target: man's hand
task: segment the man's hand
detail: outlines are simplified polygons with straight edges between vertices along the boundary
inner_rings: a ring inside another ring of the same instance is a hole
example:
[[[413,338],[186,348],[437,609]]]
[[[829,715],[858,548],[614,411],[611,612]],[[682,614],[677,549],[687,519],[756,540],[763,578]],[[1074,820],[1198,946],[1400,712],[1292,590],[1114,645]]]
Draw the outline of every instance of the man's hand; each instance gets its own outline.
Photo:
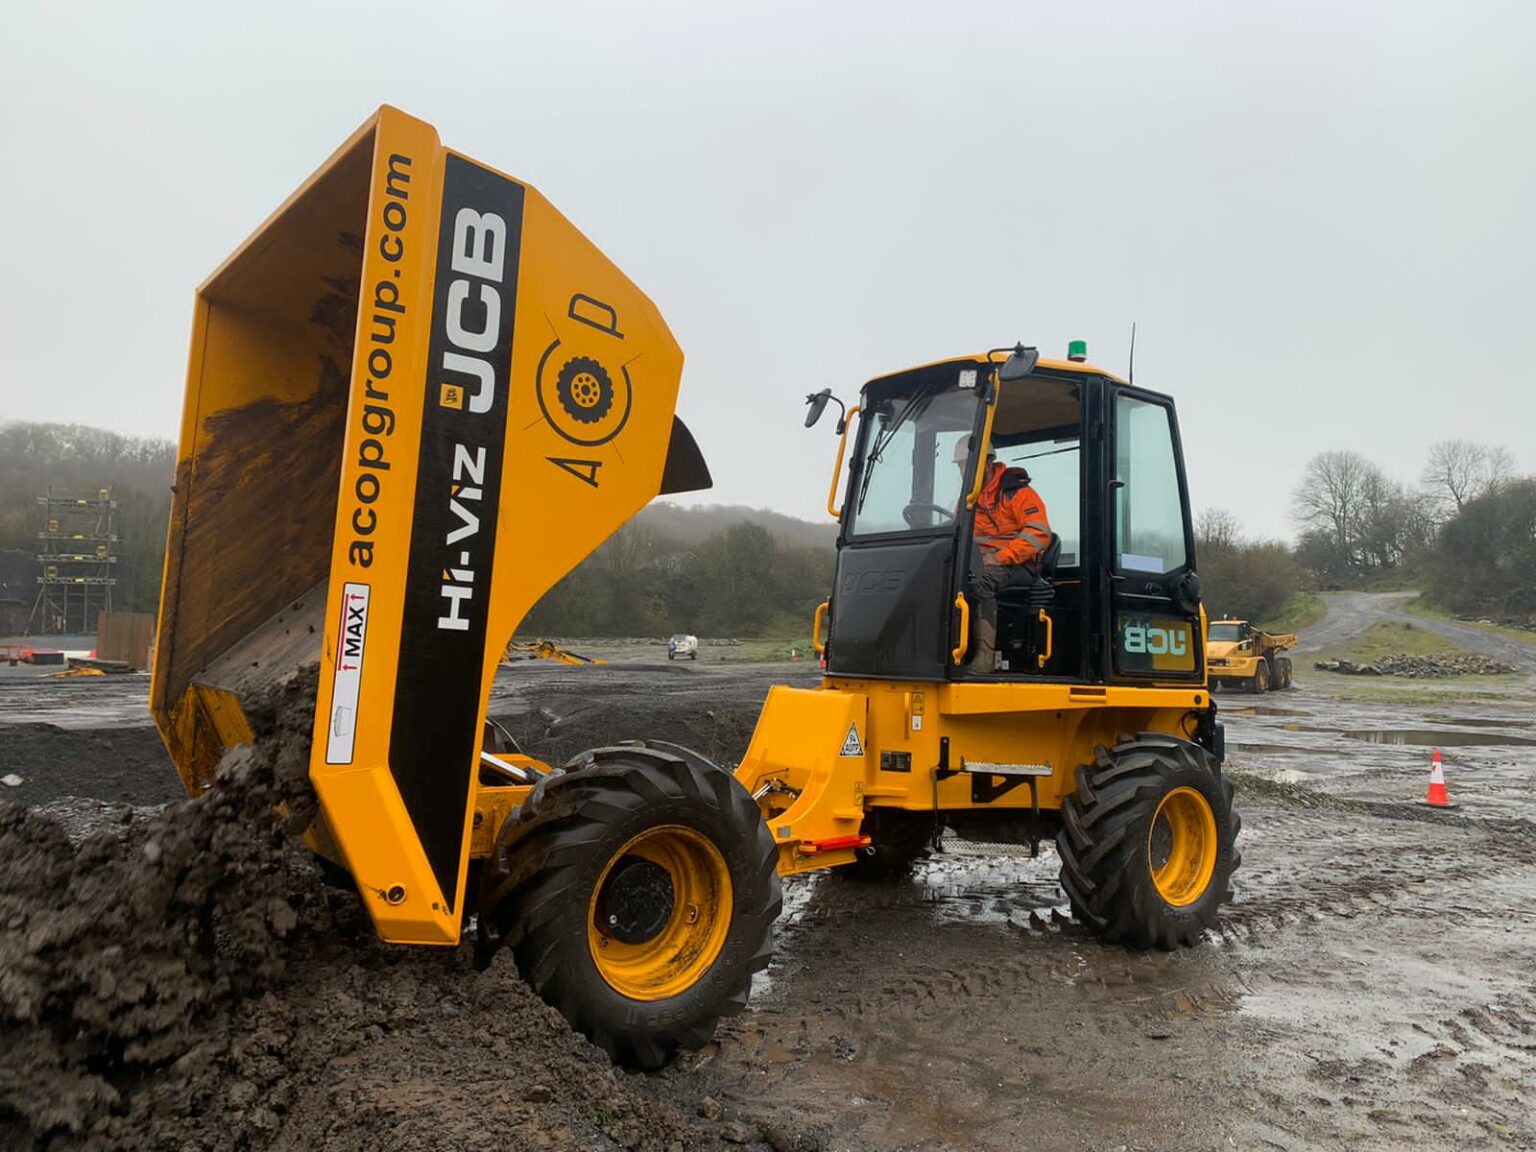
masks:
[[[999,560],[991,553],[987,553],[983,555],[983,563],[985,567],[998,567],[1002,566]]]

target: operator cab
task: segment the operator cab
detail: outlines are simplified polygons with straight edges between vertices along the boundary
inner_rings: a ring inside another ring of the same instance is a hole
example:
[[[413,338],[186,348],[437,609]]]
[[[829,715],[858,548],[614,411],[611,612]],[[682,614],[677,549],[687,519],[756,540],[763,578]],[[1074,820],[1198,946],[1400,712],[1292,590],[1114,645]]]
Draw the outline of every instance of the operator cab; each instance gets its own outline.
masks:
[[[1242,644],[1248,642],[1252,637],[1252,627],[1247,621],[1217,621],[1209,624],[1207,639],[1208,643],[1229,643]]]
[[[1191,523],[1172,399],[1135,388],[1081,362],[1040,361],[1034,349],[1018,348],[933,364],[868,381],[858,404],[839,422],[845,439],[855,432],[840,520],[835,586],[828,607],[827,675],[922,680],[1025,678],[1089,683],[1199,680],[1204,675]],[[981,487],[986,447],[1006,466],[1025,469],[1044,504],[1054,539],[1037,566],[1039,586],[1006,589],[998,595],[996,668],[992,673],[965,672],[970,629],[973,509]],[[826,390],[809,398],[812,424],[830,398]]]

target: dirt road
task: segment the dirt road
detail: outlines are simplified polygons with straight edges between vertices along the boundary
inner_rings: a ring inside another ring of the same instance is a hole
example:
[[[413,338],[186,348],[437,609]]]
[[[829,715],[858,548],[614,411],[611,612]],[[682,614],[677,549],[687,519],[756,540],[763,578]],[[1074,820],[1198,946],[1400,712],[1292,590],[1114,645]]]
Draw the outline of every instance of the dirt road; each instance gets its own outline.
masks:
[[[1315,625],[1302,631],[1296,651],[1302,653],[1335,647],[1381,621],[1405,622],[1451,641],[1470,651],[1501,661],[1527,674],[1536,674],[1536,643],[1510,637],[1474,625],[1413,615],[1406,611],[1406,605],[1419,596],[1418,592],[1335,592],[1322,595],[1328,607],[1327,615]]]
[[[262,1112],[215,1112],[230,1132],[189,1130],[189,1147],[377,1147],[641,1147],[646,1124],[669,1126],[658,1146],[853,1149],[1536,1148],[1536,806],[1528,788],[1536,758],[1532,687],[1355,686],[1312,674],[1290,693],[1222,700],[1243,822],[1243,865],[1220,930],[1192,951],[1148,955],[1098,945],[1067,922],[1053,858],[954,842],[907,880],[869,886],[829,875],[788,882],[778,953],[746,1014],[723,1025],[716,1044],[653,1077],[622,1076],[575,1098],[528,1066],[532,1031],[510,1027],[505,1013],[532,1011],[499,977],[475,979],[459,958],[382,950],[354,922],[344,938],[359,956],[353,976],[334,947],[233,1023],[231,1053],[245,1052],[237,1029],[254,1028],[262,1046],[236,1078],[282,1104]],[[584,668],[521,664],[499,676],[492,705],[530,750],[556,759],[575,747],[643,734],[685,740],[726,761],[739,757],[768,684],[816,678],[805,665],[670,666],[663,660]],[[78,822],[96,809],[101,773],[88,744],[48,756],[35,727],[0,725],[0,750],[32,749],[28,799]],[[121,725],[70,729],[69,739],[116,739],[112,798],[162,795],[171,770],[155,745],[123,743]],[[1306,641],[1329,644],[1400,608],[1392,597],[1346,598]],[[1430,745],[1444,747],[1455,813],[1420,810]],[[130,693],[117,700],[74,698],[95,715],[142,708]],[[36,719],[58,701],[56,684],[43,703],[0,711]],[[24,703],[28,689],[0,683],[0,701]]]

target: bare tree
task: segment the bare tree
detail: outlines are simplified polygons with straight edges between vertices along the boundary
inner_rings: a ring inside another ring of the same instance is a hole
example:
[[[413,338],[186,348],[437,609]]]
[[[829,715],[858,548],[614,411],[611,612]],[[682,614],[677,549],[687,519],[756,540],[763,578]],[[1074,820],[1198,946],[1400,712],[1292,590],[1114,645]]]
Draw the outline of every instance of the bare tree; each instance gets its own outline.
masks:
[[[1299,525],[1326,538],[1338,555],[1350,563],[1357,563],[1368,508],[1378,500],[1385,482],[1378,468],[1358,453],[1346,450],[1334,450],[1316,455],[1309,461],[1301,481],[1293,495],[1292,517]]]
[[[1206,508],[1201,511],[1197,519],[1196,530],[1197,544],[1203,553],[1228,552],[1236,549],[1241,544],[1241,533],[1239,524],[1235,516],[1227,510],[1219,508]]]
[[[1513,459],[1508,450],[1502,447],[1489,447],[1469,440],[1452,439],[1437,442],[1432,446],[1426,466],[1421,477],[1421,483],[1433,493],[1447,512],[1459,513],[1468,502],[1497,489],[1514,475]]]
[[[1487,463],[1485,469],[1486,485],[1484,494],[1501,489],[1515,478],[1515,468],[1513,456],[1508,449],[1501,446],[1496,446],[1488,449]]]

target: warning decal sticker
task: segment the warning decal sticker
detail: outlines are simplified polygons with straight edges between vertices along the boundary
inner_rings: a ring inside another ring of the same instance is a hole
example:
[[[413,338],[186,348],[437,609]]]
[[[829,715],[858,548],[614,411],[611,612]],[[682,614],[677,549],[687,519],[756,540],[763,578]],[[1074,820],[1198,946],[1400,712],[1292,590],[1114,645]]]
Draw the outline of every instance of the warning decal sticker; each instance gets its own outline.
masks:
[[[855,723],[851,724],[846,737],[839,752],[839,757],[864,757],[864,750]]]

